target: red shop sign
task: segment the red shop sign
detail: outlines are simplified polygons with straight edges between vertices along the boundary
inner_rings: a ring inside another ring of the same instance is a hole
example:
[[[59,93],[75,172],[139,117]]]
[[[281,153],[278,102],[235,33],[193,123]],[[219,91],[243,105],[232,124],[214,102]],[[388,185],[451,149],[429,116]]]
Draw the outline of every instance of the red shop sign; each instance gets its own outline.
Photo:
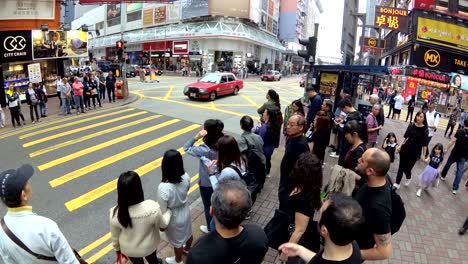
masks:
[[[183,41],[173,41],[173,54],[186,55],[188,55],[189,47],[189,41],[187,40]]]
[[[437,73],[433,71],[431,71],[420,69],[413,69],[411,72],[411,76],[416,77],[417,77],[433,81],[444,83],[448,83],[449,79],[448,75],[440,73]]]

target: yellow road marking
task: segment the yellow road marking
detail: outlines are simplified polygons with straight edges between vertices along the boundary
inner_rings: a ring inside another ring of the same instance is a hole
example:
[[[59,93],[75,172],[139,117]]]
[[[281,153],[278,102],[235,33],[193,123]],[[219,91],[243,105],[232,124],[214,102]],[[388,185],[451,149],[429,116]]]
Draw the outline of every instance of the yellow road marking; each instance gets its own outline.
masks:
[[[164,99],[168,99],[171,95],[173,91],[175,86],[174,85],[170,86],[170,87],[165,96]]]
[[[2,139],[8,137],[26,132],[33,130],[39,129],[43,127],[48,126],[59,123],[62,124],[65,122],[69,122],[71,120],[82,118],[84,117],[82,116],[67,116],[69,117],[58,118],[60,119],[50,121],[48,122],[43,122],[39,124],[36,123],[34,126],[31,126],[13,131],[8,132],[4,134],[0,135],[0,139]],[[106,109],[98,111],[99,112],[90,113],[88,116],[99,114],[113,110],[116,110],[113,108],[109,108],[111,109]]]
[[[161,115],[153,115],[155,116],[150,116],[145,118],[128,123],[124,124],[104,130],[91,134],[64,142],[36,151],[28,155],[32,158],[49,152],[84,141],[89,139],[93,139],[99,136],[114,132],[128,127],[146,122],[157,118],[161,117]]]
[[[212,109],[216,109],[216,104],[215,106],[214,102],[210,102],[210,108]]]
[[[238,104],[232,103],[234,104],[225,103],[221,103],[219,104],[217,103],[214,105],[219,106],[229,106],[240,107],[251,106],[251,104]]]
[[[97,123],[71,130],[45,137],[23,144],[24,148],[33,146],[34,145],[45,142],[62,137],[80,132],[90,129],[105,125],[112,123],[130,118],[148,113],[146,111],[142,111],[136,113],[111,119],[101,122]]]
[[[18,138],[23,139],[28,138],[30,137],[41,134],[51,131],[75,125],[94,120],[119,114],[127,112],[132,111],[135,109],[133,108],[130,108],[122,110],[106,114],[88,118],[82,118],[86,116],[87,115],[81,115],[81,119],[77,121],[71,122],[67,122],[68,121],[63,119],[61,123],[65,122],[64,124],[58,126],[50,127],[34,132],[23,135]]]
[[[257,109],[260,108],[260,105],[253,101],[249,96],[243,94],[240,96],[250,103],[250,105],[256,107]]]
[[[111,239],[111,233],[109,232],[100,238],[90,244],[81,250],[80,249],[79,253],[81,256],[85,255],[108,240]]]
[[[254,88],[260,91],[261,92],[267,93],[266,92],[271,88],[266,88],[266,90],[259,87],[259,86],[251,84],[248,84],[249,86]],[[286,100],[284,97],[280,96],[280,101],[282,102],[286,102],[284,103],[290,104],[291,102],[290,100]]]
[[[112,243],[111,243],[107,245],[107,246],[100,250],[94,255],[87,259],[86,258],[86,262],[90,263],[91,264],[95,262],[96,261],[101,258],[108,253],[113,249],[113,247]]]
[[[194,191],[200,187],[198,186],[200,185],[196,184],[194,185],[189,189],[188,194],[192,193]]]
[[[248,114],[241,113],[233,111],[221,109],[217,108],[213,109],[210,106],[206,105],[190,103],[186,102],[182,102],[170,99],[164,99],[157,97],[146,96],[140,93],[143,96],[150,99],[157,100],[165,102],[169,102],[183,105],[190,106],[203,109],[224,113],[241,117]],[[248,115],[255,120],[259,120],[259,116],[254,116]]]
[[[55,179],[49,182],[50,186],[54,188],[75,179],[111,164],[152,147],[162,143],[187,132],[199,127],[199,125],[194,125],[178,130],[168,134],[162,137],[152,140],[140,145],[106,158],[93,164],[86,166]],[[160,128],[181,121],[179,120],[171,120],[156,126]],[[71,156],[67,156],[68,159]]]
[[[38,166],[38,169],[42,171],[56,166],[61,164],[75,159],[110,146],[124,141],[133,138],[156,130],[167,126],[171,125],[180,121],[179,119],[173,119],[163,123],[153,126],[119,137],[113,139],[84,149],[79,151],[57,159],[52,161]]]
[[[79,251],[79,255],[83,256],[87,254],[104,243],[108,240],[111,239],[111,233],[109,232],[99,238],[95,241],[91,243],[87,246]],[[109,252],[112,248],[107,251],[104,252],[104,249],[108,250],[107,249],[107,245],[106,247],[91,257],[87,260],[89,263],[93,263],[88,260],[90,260],[95,261],[99,259]],[[197,174],[192,177],[190,181],[193,182],[197,180],[199,176],[198,172]],[[198,184],[196,184],[190,189],[194,188],[191,192],[189,189],[188,194],[189,194],[198,188]],[[144,176],[142,175],[140,174],[140,176]],[[182,148],[178,149],[181,150]]]

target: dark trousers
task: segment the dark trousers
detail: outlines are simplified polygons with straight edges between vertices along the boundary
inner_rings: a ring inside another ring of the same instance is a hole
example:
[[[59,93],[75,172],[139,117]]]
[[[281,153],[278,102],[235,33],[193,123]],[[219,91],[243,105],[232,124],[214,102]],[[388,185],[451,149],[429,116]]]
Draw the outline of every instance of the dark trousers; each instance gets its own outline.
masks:
[[[390,118],[391,115],[393,110],[394,110],[394,104],[390,104],[390,107],[389,112],[387,116],[387,118]],[[393,114],[392,117],[393,119]]]
[[[106,89],[105,87],[100,87],[99,90],[99,98],[101,99],[105,99],[105,95]]]
[[[212,219],[211,215],[210,215],[209,211],[211,204],[211,197],[213,192],[213,188],[211,187],[209,187],[199,186],[201,198],[204,206],[204,212],[207,225],[208,228],[211,232],[210,227],[210,223]]]
[[[94,108],[96,107],[96,99],[97,101],[100,107],[101,105],[101,101],[98,94],[93,94],[95,95],[91,95],[91,97]]]
[[[267,175],[270,174],[271,164],[271,159],[272,155],[265,155],[266,165],[265,163],[266,167],[265,165],[266,169],[266,173]]]
[[[11,117],[11,120],[13,127],[16,127],[15,122],[15,120],[18,125],[18,126],[22,126],[21,125],[19,117],[19,106],[15,106],[17,107],[11,107],[9,108]]]
[[[468,217],[467,217],[463,225],[463,229],[468,230]]]
[[[84,104],[85,108],[89,108],[90,106],[90,100],[91,96],[89,94],[83,93]]]
[[[36,120],[40,121],[39,120],[40,118],[38,108],[38,103],[34,104],[31,103],[30,106],[30,115],[31,121],[35,121],[33,113],[33,110],[36,116]]]
[[[287,176],[283,175],[281,175],[280,180],[278,191],[279,210],[286,212],[290,209],[289,204],[289,196],[292,190],[291,189],[291,185]]]
[[[111,88],[107,87],[107,93],[109,101],[109,102],[113,102],[111,101],[115,102],[115,88]],[[112,95],[112,101],[111,98],[111,93]]]
[[[416,162],[419,155],[413,154],[415,153],[409,153],[404,152],[400,153],[400,161],[398,170],[397,174],[396,183],[399,185],[402,179],[403,173],[405,173],[407,179],[411,179],[411,172]]]
[[[449,122],[446,128],[445,133],[444,135],[447,136],[447,133],[450,128],[450,130],[449,136],[450,138],[452,134],[455,126],[455,124],[451,124],[451,122]]]
[[[430,152],[429,145],[432,138],[432,136],[428,136],[428,139],[425,145],[426,147],[426,152],[424,153],[424,157],[426,158],[428,157]]]
[[[407,120],[409,119],[411,123],[413,119],[413,116],[414,108],[408,108],[408,111],[407,116],[405,122],[409,121]]]
[[[157,264],[159,263],[157,257],[156,251],[154,252],[148,256],[139,258],[129,257],[129,258],[133,264],[144,264],[144,258],[148,263],[149,264]]]

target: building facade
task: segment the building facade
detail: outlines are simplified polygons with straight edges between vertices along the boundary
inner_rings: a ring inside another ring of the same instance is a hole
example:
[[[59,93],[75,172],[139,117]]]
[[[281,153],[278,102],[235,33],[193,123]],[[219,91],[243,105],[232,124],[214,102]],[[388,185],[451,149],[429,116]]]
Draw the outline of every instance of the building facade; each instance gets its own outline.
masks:
[[[280,58],[279,53],[285,49],[278,40],[279,0],[234,1],[230,3],[204,0],[195,1],[175,1],[171,4],[138,3],[116,4],[109,4],[97,6],[72,22],[72,28],[77,28],[84,24],[93,29],[89,45],[94,58],[111,60],[115,60],[115,42],[121,39],[126,40],[126,52],[132,64],[145,64],[150,62],[168,70],[179,70],[183,67],[188,66],[194,69],[201,67],[206,71],[229,70],[233,68],[246,66],[252,72],[262,69],[273,68],[279,64]],[[97,35],[95,30],[99,30],[99,36]]]

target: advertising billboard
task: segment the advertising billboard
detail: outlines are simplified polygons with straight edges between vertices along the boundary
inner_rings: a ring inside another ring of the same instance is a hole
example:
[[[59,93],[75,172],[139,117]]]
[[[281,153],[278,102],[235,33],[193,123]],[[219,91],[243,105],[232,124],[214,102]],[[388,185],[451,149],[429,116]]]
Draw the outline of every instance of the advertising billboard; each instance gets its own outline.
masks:
[[[158,25],[159,24],[166,23],[166,6],[164,5],[160,6],[159,6],[155,8],[154,9],[154,24]]]
[[[27,61],[32,59],[31,35],[31,31],[5,31],[0,33],[0,41],[1,39],[0,48],[0,61],[4,62]]]
[[[118,4],[107,4],[107,23],[108,27],[109,27],[121,24],[121,5],[120,3]]]
[[[375,21],[374,26],[379,28],[383,28],[403,32],[408,32],[408,10],[404,9],[394,8],[382,6],[377,6],[375,12]]]
[[[50,31],[44,32],[40,30],[33,30],[32,33],[33,59],[40,59],[64,58],[71,57],[84,57],[88,56],[87,44],[88,40],[88,36],[87,32],[77,31],[79,30],[63,31]]]
[[[208,0],[187,0],[181,2],[182,8],[182,19],[188,19],[196,17],[204,16],[208,16],[209,14],[209,7]]]
[[[425,47],[420,45],[414,52],[411,58],[412,60],[412,64],[417,66],[426,67],[437,70],[448,72],[456,72],[460,71],[466,75],[468,75],[468,56],[460,55],[453,53],[444,51],[440,49]]]
[[[326,96],[330,96],[334,95],[338,84],[338,76],[337,74],[327,73],[322,73],[320,79],[320,92],[321,94]]]
[[[461,89],[467,91],[468,91],[468,76],[457,73],[452,73],[451,76],[450,86],[457,89]]]
[[[418,17],[417,40],[420,41],[438,45],[456,49],[466,52],[468,52],[468,28],[459,25],[451,24],[441,21]]]
[[[226,16],[242,18],[249,18],[249,14],[250,2],[249,0],[244,0],[228,1],[210,0],[209,4],[210,8],[210,15]]]
[[[55,19],[55,0],[3,0],[1,4],[0,12],[0,16],[1,20],[40,20],[44,19],[47,20],[51,20]]]

